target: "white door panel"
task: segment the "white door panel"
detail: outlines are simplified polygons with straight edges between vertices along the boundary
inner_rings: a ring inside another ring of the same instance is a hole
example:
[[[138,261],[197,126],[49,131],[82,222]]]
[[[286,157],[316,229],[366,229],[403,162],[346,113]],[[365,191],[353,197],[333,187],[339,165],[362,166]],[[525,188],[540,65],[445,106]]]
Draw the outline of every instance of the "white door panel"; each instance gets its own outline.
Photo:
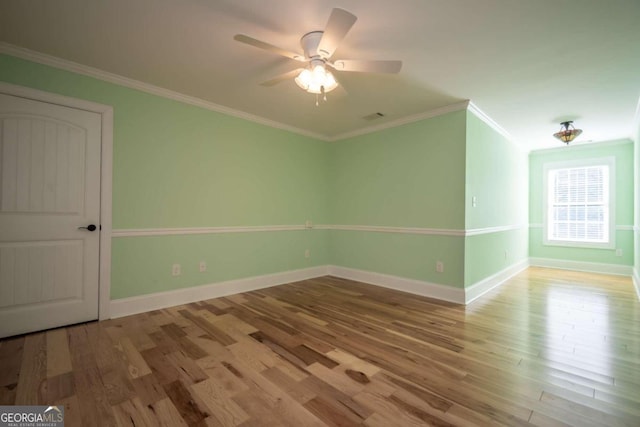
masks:
[[[96,319],[98,314],[99,230],[91,232],[77,228],[91,224],[100,225],[100,150],[101,118],[99,114],[8,95],[0,95],[0,337]]]

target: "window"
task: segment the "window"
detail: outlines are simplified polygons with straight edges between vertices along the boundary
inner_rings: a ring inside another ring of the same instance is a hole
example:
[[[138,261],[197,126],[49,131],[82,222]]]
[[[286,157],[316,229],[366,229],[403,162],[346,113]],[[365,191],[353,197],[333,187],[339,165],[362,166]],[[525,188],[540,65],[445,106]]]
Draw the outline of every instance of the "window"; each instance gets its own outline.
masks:
[[[613,186],[615,174],[614,168],[615,158],[605,158],[570,162],[546,164],[544,168],[545,186],[545,208],[544,243],[550,245],[578,246],[611,248],[615,246],[614,237]]]

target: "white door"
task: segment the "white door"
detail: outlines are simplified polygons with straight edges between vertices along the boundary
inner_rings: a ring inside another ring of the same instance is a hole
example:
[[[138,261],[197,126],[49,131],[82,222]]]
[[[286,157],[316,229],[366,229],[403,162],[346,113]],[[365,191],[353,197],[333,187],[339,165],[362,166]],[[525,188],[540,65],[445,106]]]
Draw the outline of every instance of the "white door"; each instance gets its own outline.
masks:
[[[0,93],[0,337],[18,334],[96,319],[98,315],[98,286],[99,260],[101,115],[95,113]],[[91,224],[99,228],[94,231],[80,228]]]

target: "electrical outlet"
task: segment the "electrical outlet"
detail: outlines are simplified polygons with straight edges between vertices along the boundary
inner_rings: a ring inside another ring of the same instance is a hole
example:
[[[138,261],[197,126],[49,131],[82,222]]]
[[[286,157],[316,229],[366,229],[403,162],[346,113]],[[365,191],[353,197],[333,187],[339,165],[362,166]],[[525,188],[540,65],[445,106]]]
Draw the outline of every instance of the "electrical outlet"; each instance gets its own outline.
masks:
[[[621,249],[616,249],[615,255],[618,257],[622,257],[623,255],[623,250]]]
[[[205,261],[200,261],[199,266],[199,272],[205,272],[207,270],[207,266]]]
[[[173,264],[172,269],[172,276],[180,276],[181,274],[181,265],[179,264]]]
[[[310,258],[311,254],[309,249],[306,249],[304,254],[306,259]]]
[[[444,271],[444,265],[442,261],[437,261],[436,264],[436,272],[441,273],[445,272]]]

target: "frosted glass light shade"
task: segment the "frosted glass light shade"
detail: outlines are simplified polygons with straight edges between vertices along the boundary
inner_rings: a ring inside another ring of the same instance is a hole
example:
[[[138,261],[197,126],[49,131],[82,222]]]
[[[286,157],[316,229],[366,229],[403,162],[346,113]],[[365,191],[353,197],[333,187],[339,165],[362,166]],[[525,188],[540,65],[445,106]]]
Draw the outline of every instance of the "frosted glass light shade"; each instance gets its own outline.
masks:
[[[335,89],[338,85],[334,77],[331,72],[327,71],[325,67],[321,65],[317,65],[312,70],[306,69],[301,72],[295,79],[296,84],[305,91],[316,94],[326,93]]]

